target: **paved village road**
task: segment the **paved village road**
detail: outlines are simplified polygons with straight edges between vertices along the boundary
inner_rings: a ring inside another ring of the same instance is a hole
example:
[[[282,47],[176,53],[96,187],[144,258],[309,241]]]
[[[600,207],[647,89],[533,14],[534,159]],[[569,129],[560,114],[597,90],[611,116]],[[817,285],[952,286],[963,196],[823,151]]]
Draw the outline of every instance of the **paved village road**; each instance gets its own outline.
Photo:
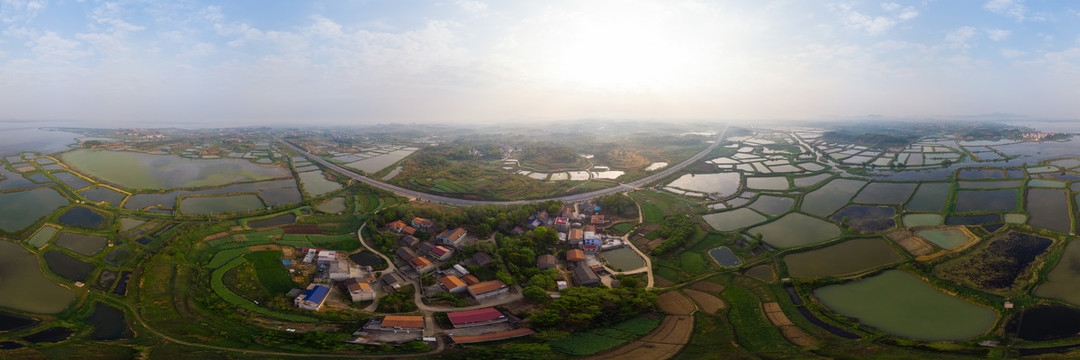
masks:
[[[404,197],[461,206],[478,205],[503,205],[536,203],[551,200],[559,200],[565,202],[575,202],[626,191],[637,189],[672,174],[704,157],[721,143],[725,136],[729,126],[725,126],[713,143],[700,152],[680,163],[638,180],[605,189],[585,193],[545,199],[502,201],[486,201],[459,199],[420,192],[385,183],[359,174],[314,155],[280,138],[275,135],[275,139],[308,158],[350,178],[383,190],[389,191]]]

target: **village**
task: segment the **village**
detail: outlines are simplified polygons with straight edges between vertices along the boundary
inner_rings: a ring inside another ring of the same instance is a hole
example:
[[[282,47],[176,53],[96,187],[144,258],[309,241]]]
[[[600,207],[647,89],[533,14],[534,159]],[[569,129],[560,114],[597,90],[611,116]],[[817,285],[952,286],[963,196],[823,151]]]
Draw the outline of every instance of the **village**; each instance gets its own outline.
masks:
[[[461,227],[441,230],[431,219],[414,217],[392,221],[377,229],[384,235],[391,234],[398,239],[392,255],[381,255],[391,260],[384,269],[357,264],[346,252],[314,248],[284,249],[282,263],[295,278],[304,277],[311,282],[303,289],[294,289],[288,293],[296,308],[312,311],[332,311],[349,305],[345,302],[359,303],[367,311],[375,313],[380,299],[396,293],[411,294],[421,315],[389,315],[373,317],[353,333],[350,343],[374,345],[400,345],[415,341],[436,342],[441,335],[449,343],[462,344],[495,341],[530,335],[535,331],[521,326],[521,320],[498,307],[523,299],[521,287],[490,278],[497,265],[492,254],[480,251],[465,257],[463,250],[480,242],[493,242],[494,234],[488,239],[477,238]],[[601,251],[628,246],[628,242],[621,238],[606,236],[604,229],[612,224],[613,218],[601,214],[601,208],[591,203],[564,205],[557,215],[541,210],[532,215],[526,223],[512,228],[514,236],[540,227],[556,231],[559,242],[548,254],[537,254],[535,267],[540,270],[555,270],[558,274],[557,291],[548,291],[548,297],[559,298],[558,290],[574,287],[618,286],[618,280],[600,255]],[[485,273],[480,278],[469,269]],[[419,234],[430,238],[421,241]],[[444,306],[448,301],[456,306]],[[433,300],[439,305],[429,305]]]

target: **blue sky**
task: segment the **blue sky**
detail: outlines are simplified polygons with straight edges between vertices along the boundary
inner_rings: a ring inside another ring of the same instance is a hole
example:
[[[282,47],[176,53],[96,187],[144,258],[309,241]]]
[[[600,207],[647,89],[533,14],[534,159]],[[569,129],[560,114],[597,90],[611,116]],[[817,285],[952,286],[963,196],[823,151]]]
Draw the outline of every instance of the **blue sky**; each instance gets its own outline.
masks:
[[[436,1],[186,1],[0,0],[0,119],[37,120],[73,120],[96,124],[189,122],[231,125],[264,124],[359,124],[401,122],[494,122],[590,119],[722,120],[843,118],[873,114],[900,117],[946,117],[993,113],[1021,114],[1035,118],[1074,119],[1080,115],[1074,99],[1080,81],[1080,4],[1066,1],[995,0],[983,1],[505,1],[456,0]]]

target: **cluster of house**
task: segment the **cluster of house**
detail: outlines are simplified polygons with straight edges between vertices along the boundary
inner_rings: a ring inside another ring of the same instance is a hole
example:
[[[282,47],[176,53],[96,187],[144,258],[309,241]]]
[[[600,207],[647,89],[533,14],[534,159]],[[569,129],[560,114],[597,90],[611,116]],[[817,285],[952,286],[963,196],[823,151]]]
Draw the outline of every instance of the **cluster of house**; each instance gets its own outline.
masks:
[[[517,326],[521,319],[503,313],[495,308],[489,307],[467,311],[451,312],[446,314],[449,321],[449,328],[444,332],[451,342],[461,344],[495,341],[515,338],[532,334],[533,330]],[[429,326],[424,317],[419,315],[388,315],[382,317],[372,318],[360,329],[353,334],[355,337],[347,342],[362,344],[397,344],[416,340],[423,335]]]
[[[331,250],[308,248],[299,249],[304,255],[302,262],[306,264],[315,264],[318,271],[312,282],[303,290],[294,290],[290,295],[295,296],[294,301],[295,306],[302,309],[317,311],[324,305],[332,286],[339,285],[342,291],[350,296],[352,301],[367,301],[376,299],[376,292],[373,286],[377,280],[371,267],[353,264],[342,252]],[[284,260],[285,265],[291,265],[290,261]]]
[[[563,206],[558,215],[553,217],[546,211],[540,211],[530,218],[526,226],[533,228],[549,225],[557,231],[560,242],[567,250],[565,253],[566,269],[571,271],[571,277],[574,283],[579,286],[597,286],[602,284],[599,273],[605,270],[596,255],[605,250],[625,246],[621,239],[613,239],[605,238],[600,230],[612,223],[612,219],[599,214],[601,207],[595,207],[587,203],[579,203],[574,205]],[[558,258],[552,254],[546,254],[538,257],[536,266],[542,270],[558,268]],[[560,290],[565,287],[565,282],[559,282]]]
[[[480,300],[508,292],[510,286],[498,280],[480,281],[466,270],[465,266],[477,266],[482,267],[491,265],[493,259],[489,254],[480,252],[467,259],[461,264],[454,264],[448,267],[439,265],[447,264],[457,249],[465,245],[467,231],[460,227],[446,230],[436,235],[432,241],[421,241],[413,235],[418,230],[430,231],[434,226],[433,221],[417,217],[412,219],[408,224],[401,220],[396,220],[386,225],[387,230],[401,234],[395,254],[401,261],[400,272],[392,272],[385,275],[381,279],[386,286],[395,289],[401,286],[407,278],[416,278],[428,273],[434,272],[438,275],[437,280],[441,290],[451,294],[466,292],[475,299]]]

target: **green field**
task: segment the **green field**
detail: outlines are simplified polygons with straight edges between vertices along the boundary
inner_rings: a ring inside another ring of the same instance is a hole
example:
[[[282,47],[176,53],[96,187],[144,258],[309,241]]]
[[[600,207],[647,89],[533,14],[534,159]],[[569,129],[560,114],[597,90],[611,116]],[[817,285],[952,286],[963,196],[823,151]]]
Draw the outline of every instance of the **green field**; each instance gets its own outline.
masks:
[[[615,347],[638,338],[650,332],[658,326],[661,321],[638,317],[611,326],[594,329],[586,332],[576,333],[570,336],[548,342],[552,349],[565,354],[576,356],[583,356],[598,353]]]
[[[619,223],[609,227],[609,230],[613,230],[620,234],[625,234],[631,230],[637,224],[632,222],[626,222],[622,223]]]
[[[728,318],[735,330],[736,337],[740,345],[753,352],[766,352],[792,349],[793,347],[781,334],[777,328],[766,319],[758,299],[754,294],[738,286],[730,286],[721,294],[724,298],[730,301],[731,307]]]
[[[641,208],[643,219],[645,223],[658,223],[662,222],[664,215],[676,211],[683,211],[690,210],[698,206],[695,202],[667,193],[658,193],[651,191],[637,191],[630,193],[630,196],[636,200]]]
[[[272,293],[284,293],[296,287],[288,273],[281,263],[282,252],[278,251],[261,251],[244,255],[244,258],[254,267],[260,282],[266,289]]]
[[[211,288],[216,294],[229,303],[250,311],[277,318],[290,321],[305,322],[315,322],[317,319],[305,316],[282,313],[271,310],[261,307],[229,290],[223,282],[223,278],[226,272],[242,264],[246,261],[243,257],[237,257],[227,263],[213,272],[211,278]]]

